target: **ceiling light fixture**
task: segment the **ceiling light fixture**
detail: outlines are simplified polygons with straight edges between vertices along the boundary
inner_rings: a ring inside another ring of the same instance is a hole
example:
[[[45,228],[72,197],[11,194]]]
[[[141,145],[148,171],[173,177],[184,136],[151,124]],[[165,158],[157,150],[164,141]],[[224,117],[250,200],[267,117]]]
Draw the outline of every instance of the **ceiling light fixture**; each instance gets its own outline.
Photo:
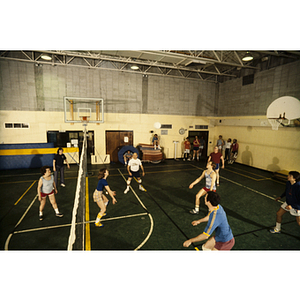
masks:
[[[248,52],[246,54],[242,59],[244,61],[249,61],[253,60],[253,56]]]
[[[136,65],[132,65],[131,68],[133,70],[138,70],[140,68]]]
[[[41,57],[42,59],[47,60],[52,60],[52,57],[50,55],[46,54],[42,54]]]

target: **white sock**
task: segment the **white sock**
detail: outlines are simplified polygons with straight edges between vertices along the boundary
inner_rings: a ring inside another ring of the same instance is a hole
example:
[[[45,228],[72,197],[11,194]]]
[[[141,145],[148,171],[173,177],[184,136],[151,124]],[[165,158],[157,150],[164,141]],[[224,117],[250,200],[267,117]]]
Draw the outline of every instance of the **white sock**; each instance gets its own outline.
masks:
[[[281,230],[281,223],[276,222],[276,229]]]
[[[199,205],[196,205],[195,208],[196,211],[199,211]]]
[[[59,214],[59,211],[57,207],[55,210],[56,215],[57,214]]]
[[[39,211],[39,215],[42,216],[43,214],[43,212],[41,211]]]

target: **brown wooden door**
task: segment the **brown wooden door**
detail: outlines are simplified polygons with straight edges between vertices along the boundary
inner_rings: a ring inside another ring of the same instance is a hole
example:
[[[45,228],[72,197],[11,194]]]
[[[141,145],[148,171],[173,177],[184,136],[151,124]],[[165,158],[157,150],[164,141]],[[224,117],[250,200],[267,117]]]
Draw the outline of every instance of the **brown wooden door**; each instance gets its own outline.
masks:
[[[124,146],[130,145],[133,146],[133,131],[106,131],[106,154],[110,154],[110,161],[114,162],[118,162],[118,153],[120,149]]]

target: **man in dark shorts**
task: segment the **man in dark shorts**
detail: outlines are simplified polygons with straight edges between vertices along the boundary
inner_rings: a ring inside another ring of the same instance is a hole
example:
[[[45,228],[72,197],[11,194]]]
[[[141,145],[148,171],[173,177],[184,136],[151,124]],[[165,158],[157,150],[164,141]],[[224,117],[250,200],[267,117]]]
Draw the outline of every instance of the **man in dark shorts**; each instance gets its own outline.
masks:
[[[139,189],[143,191],[145,191],[145,190],[141,184],[142,182],[139,170],[141,167],[142,172],[142,176],[146,175],[145,174],[144,169],[142,163],[138,157],[137,153],[133,153],[132,159],[128,162],[127,169],[129,176],[127,182],[127,186],[124,192],[126,195],[129,190],[132,178],[135,177],[137,180],[139,184]]]
[[[215,192],[209,191],[205,197],[205,204],[208,208],[209,212],[207,216],[201,219],[193,221],[191,225],[195,226],[203,222],[208,222],[204,232],[197,236],[184,242],[183,247],[189,247],[193,243],[203,241],[209,238],[209,239],[206,243],[202,245],[202,250],[231,250],[234,245],[235,241],[230,227],[228,223],[226,214],[223,208],[220,204],[220,196]],[[216,236],[210,237],[214,230]]]

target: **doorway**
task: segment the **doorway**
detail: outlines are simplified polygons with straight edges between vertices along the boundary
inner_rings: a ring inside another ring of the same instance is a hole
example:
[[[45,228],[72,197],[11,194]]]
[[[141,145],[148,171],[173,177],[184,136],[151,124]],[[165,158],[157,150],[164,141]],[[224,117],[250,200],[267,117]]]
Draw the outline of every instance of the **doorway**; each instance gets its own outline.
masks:
[[[192,145],[196,135],[200,139],[201,137],[202,136],[205,142],[205,144],[204,148],[202,152],[202,157],[207,157],[208,141],[209,131],[189,131],[188,137],[191,144]]]
[[[116,163],[118,162],[118,153],[120,149],[124,146],[133,146],[133,131],[106,131],[106,154],[110,154],[110,161]]]
[[[84,136],[84,135],[83,131],[68,131],[64,132],[54,131],[47,131],[47,142],[49,143],[53,143],[55,148],[58,147],[67,147],[67,143],[71,143],[72,140],[77,140],[77,142],[79,150],[79,156],[81,153],[82,147]],[[91,155],[94,155],[94,131],[88,131],[87,138],[87,161],[89,165],[91,162]]]

